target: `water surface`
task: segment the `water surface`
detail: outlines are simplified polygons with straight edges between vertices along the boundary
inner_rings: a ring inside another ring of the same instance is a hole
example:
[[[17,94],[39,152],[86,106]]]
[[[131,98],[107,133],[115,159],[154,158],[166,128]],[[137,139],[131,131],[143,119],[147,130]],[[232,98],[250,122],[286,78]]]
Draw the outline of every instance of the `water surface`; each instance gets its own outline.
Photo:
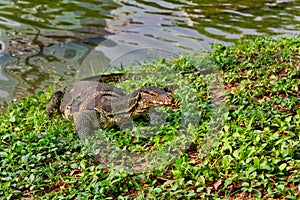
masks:
[[[193,52],[200,48],[209,50],[212,43],[221,43],[229,45],[241,38],[246,38],[255,35],[290,35],[299,34],[300,8],[300,1],[277,0],[243,1],[215,1],[192,1],[166,0],[150,1],[140,0],[136,1],[82,0],[25,1],[7,0],[2,0],[0,4],[0,91],[0,103],[27,96],[42,90],[49,86],[54,86],[67,80],[73,80],[86,67],[86,63],[98,64],[103,67],[92,73],[96,74],[105,71],[111,63],[129,62],[131,58],[145,59],[147,52],[143,48],[155,50],[160,49],[164,52],[171,52],[175,54],[163,53],[159,56],[172,56],[180,52]],[[88,76],[89,72],[83,75]]]

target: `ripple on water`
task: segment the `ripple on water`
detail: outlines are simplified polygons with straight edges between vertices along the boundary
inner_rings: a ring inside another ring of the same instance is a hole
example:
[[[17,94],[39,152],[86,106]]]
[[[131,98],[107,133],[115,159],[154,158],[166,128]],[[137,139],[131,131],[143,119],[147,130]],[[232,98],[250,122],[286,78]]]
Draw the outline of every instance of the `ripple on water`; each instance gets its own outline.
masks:
[[[0,74],[0,82],[1,96],[18,98],[32,94],[36,91],[70,79],[75,76],[82,62],[107,65],[115,59],[122,57],[130,49],[123,49],[124,45],[131,46],[153,47],[155,45],[168,50],[168,43],[187,51],[192,51],[194,44],[185,42],[184,37],[194,39],[201,43],[207,50],[212,43],[232,44],[236,40],[249,35],[286,33],[287,34],[299,34],[300,10],[299,1],[286,0],[234,1],[199,1],[193,0],[189,1],[175,0],[171,1],[161,0],[154,1],[142,0],[137,1],[85,0],[62,1],[58,3],[54,1],[46,1],[42,4],[37,1],[18,1],[2,0],[0,8],[0,51],[12,53],[0,58],[1,69]],[[147,28],[155,26],[160,27],[168,27],[183,28],[194,33],[184,32],[188,36],[180,37],[171,36],[163,31],[149,32]],[[117,42],[105,43],[107,52],[99,55],[96,46],[103,41],[103,37],[113,33],[123,36]],[[87,55],[94,55],[90,60],[86,60]],[[135,29],[135,33],[130,34],[131,29]]]

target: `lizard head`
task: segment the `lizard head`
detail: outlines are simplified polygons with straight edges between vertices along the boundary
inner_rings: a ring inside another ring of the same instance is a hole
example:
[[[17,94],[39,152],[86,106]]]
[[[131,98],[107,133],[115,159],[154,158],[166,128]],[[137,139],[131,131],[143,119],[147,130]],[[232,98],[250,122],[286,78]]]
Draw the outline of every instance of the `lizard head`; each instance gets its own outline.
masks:
[[[129,114],[131,118],[136,118],[141,116],[145,114],[149,111],[151,107],[164,106],[171,106],[173,103],[173,97],[169,94],[163,90],[154,86],[150,86],[143,88],[139,89],[128,95],[119,97],[120,98],[107,99],[103,102],[98,104],[95,108],[99,113],[103,113],[103,112],[107,113],[107,116],[113,115],[114,118],[125,118]]]
[[[133,98],[131,98],[132,102],[130,104],[136,106],[133,106],[135,111],[134,110],[134,114],[141,114],[147,112],[151,107],[164,106],[171,106],[173,103],[173,97],[169,94],[163,90],[154,86],[150,86],[148,87],[139,89],[135,91],[132,95]]]
[[[154,86],[148,86],[150,87],[143,88],[139,90],[139,103],[145,106],[141,106],[143,107],[162,106],[169,106],[173,104],[173,97],[169,94],[163,90]]]

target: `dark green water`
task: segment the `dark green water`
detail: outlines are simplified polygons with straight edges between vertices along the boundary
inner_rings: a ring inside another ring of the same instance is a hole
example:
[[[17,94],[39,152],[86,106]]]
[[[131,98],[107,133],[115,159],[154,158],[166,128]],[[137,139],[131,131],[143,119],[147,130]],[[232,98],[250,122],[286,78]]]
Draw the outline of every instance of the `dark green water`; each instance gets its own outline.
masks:
[[[73,0],[31,1],[1,0],[0,5],[0,37],[1,41],[0,74],[0,103],[9,100],[16,99],[33,94],[44,89],[48,86],[53,86],[58,82],[74,79],[80,72],[87,76],[92,71],[82,72],[91,65],[98,65],[107,66],[122,62],[132,62],[129,58],[144,59],[149,52],[137,51],[142,48],[159,49],[160,57],[169,56],[168,52],[192,52],[200,48],[208,50],[212,43],[222,43],[230,45],[238,39],[255,35],[290,35],[299,34],[300,23],[300,1],[273,1],[269,0],[251,1],[215,1],[187,1],[171,0],[147,1],[143,0],[133,1]],[[92,75],[104,72],[107,68],[96,68]]]

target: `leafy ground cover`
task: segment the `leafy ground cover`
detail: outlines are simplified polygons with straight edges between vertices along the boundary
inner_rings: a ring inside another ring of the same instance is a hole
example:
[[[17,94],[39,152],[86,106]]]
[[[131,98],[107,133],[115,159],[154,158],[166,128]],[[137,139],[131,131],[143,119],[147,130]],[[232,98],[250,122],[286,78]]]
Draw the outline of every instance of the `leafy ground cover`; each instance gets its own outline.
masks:
[[[173,162],[161,169],[145,172],[137,172],[117,171],[98,162],[77,137],[74,125],[58,115],[53,121],[45,116],[45,108],[53,91],[50,89],[16,103],[12,103],[7,111],[0,115],[0,199],[30,198],[51,199],[216,199],[297,199],[300,195],[300,63],[300,37],[273,39],[258,37],[250,41],[242,41],[231,47],[215,45],[209,59],[217,70],[217,77],[221,78],[225,96],[219,99],[214,98],[216,88],[210,88],[211,75],[202,75],[197,72],[207,61],[200,62],[198,57],[183,56],[171,61],[164,60],[144,66],[144,72],[162,69],[169,69],[176,72],[187,71],[196,71],[185,75],[183,79],[191,85],[199,105],[199,125],[192,129],[194,134],[193,141],[189,148]],[[146,141],[147,148],[158,148],[173,136],[180,121],[176,121],[180,116],[180,107],[167,111],[169,119],[161,132]],[[140,80],[128,80],[117,84],[127,92],[136,87],[152,84],[162,87],[168,86],[166,81],[156,82],[157,76],[153,79],[147,76]],[[119,131],[107,130],[121,145],[144,147],[146,142]],[[214,106],[220,104],[226,107],[218,115],[222,116],[222,125],[214,136],[209,135],[212,121],[216,118]],[[202,153],[204,145],[211,145],[207,154]],[[175,92],[173,95],[180,105],[181,96]]]

